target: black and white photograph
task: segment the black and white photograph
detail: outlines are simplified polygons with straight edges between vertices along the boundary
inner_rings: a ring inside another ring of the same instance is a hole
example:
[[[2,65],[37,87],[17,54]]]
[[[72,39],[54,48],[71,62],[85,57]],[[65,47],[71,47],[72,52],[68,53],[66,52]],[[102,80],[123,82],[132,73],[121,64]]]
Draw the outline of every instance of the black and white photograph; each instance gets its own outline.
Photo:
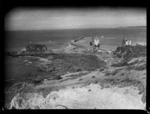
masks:
[[[4,98],[4,107],[7,109],[15,109],[19,110],[26,109],[86,109],[131,109],[146,110],[147,74],[146,66],[147,62],[147,32],[146,8],[141,7],[112,7],[106,6],[104,7],[87,7],[82,8],[72,7],[56,7],[44,8],[32,7],[34,8],[26,7],[21,7],[15,8],[8,12],[4,17],[5,33],[5,62]]]

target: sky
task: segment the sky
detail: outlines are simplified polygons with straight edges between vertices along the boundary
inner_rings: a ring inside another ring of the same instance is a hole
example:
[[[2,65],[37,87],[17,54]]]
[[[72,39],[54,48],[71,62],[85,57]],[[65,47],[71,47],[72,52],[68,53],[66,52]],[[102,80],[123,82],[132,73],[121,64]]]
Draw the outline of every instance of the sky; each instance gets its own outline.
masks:
[[[118,27],[137,26],[146,26],[146,9],[139,8],[141,9],[130,8],[124,9],[126,8],[111,8],[107,7],[107,8],[69,8],[61,8],[39,9],[41,8],[35,9],[20,9],[22,8],[15,9],[9,12],[5,17],[5,29],[8,30],[43,30],[66,29],[95,28],[114,28]]]

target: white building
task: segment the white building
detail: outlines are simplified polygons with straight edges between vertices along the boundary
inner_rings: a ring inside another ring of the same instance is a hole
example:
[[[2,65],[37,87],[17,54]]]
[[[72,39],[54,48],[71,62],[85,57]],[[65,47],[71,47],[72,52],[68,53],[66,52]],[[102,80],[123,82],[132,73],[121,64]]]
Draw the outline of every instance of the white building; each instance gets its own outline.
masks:
[[[94,39],[94,45],[97,46],[101,43],[100,42],[99,39]]]
[[[132,45],[132,44],[131,40],[126,40],[125,45]]]

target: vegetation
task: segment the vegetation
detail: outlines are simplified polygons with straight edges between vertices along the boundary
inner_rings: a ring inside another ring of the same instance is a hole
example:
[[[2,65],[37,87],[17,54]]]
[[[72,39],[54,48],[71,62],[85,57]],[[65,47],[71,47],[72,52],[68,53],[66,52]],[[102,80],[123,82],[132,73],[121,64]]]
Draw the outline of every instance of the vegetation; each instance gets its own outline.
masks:
[[[134,58],[142,57],[146,57],[146,46],[142,46],[138,45],[140,46],[122,46],[117,48],[113,53],[113,57],[122,58],[124,59],[118,63],[114,64],[111,65],[114,67],[119,67],[124,66],[133,65],[137,63],[137,61],[133,62],[135,63],[129,64],[127,63]]]
[[[105,66],[106,63],[101,60],[99,60],[96,56],[90,55],[73,54],[56,54],[54,55],[53,56],[52,63],[46,66],[40,66],[38,70],[42,72],[48,72],[54,75],[61,76],[59,75],[63,75],[67,72],[73,72],[86,71],[90,71],[95,70],[104,66]]]
[[[114,55],[120,58],[123,57],[124,59],[128,59],[136,57],[145,56],[146,56],[146,46],[122,46],[120,47],[119,47],[114,51]]]
[[[146,69],[146,64],[142,64],[144,65],[136,66],[129,66],[128,65],[127,70],[132,70],[133,69],[134,70],[141,71]]]
[[[140,81],[128,78],[122,79],[116,79],[110,78],[112,79],[106,79],[101,82],[101,85],[105,87],[105,85],[109,85],[108,84],[111,86],[116,86],[117,85],[119,87],[123,87],[132,86],[139,87],[140,91],[142,91],[141,86],[142,86],[142,82],[140,82]]]

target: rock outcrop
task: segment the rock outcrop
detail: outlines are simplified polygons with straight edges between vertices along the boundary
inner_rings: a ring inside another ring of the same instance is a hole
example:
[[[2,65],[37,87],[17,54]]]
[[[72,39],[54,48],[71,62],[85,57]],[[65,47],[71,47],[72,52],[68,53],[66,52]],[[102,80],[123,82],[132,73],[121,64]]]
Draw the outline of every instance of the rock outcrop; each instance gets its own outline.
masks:
[[[46,45],[36,44],[30,44],[28,45],[24,48],[17,52],[11,52],[7,53],[7,55],[16,57],[19,56],[40,56],[41,54],[44,55],[48,54],[53,53],[52,49],[47,49]]]
[[[29,52],[43,52],[47,51],[47,47],[45,45],[37,44],[30,44],[26,46],[26,51]]]
[[[119,47],[113,52],[113,56],[114,58],[118,58],[118,60],[120,61],[115,64],[112,65],[115,66],[121,66],[132,65],[130,64],[131,62],[133,66],[133,61],[135,62],[136,60],[145,61],[144,63],[146,64],[146,46],[121,46],[123,47]]]

